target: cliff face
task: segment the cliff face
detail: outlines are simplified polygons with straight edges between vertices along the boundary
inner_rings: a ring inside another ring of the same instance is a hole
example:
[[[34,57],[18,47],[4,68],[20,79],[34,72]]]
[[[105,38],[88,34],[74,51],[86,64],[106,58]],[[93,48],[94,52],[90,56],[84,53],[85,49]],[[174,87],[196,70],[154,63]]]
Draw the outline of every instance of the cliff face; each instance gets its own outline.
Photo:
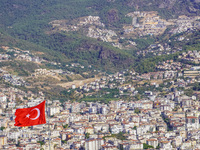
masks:
[[[107,63],[106,65],[110,66],[113,65],[118,68],[125,67],[125,68],[129,67],[134,64],[134,62],[135,60],[131,57],[126,56],[122,55],[121,54],[114,51],[112,51],[108,49],[101,49],[101,51],[99,53],[99,57],[102,63],[103,62]]]
[[[108,23],[113,23],[118,21],[119,20],[118,11],[119,10],[114,9],[110,9],[112,10],[108,11],[107,15],[107,19]]]
[[[77,48],[73,50],[74,52],[72,57],[70,58],[74,59],[78,59],[77,58],[88,61],[89,63],[93,64],[97,63],[96,64],[102,65],[100,66],[106,70],[112,71],[117,70],[118,70],[129,67],[134,64],[134,57],[131,56],[126,53],[123,52],[118,49],[114,48],[113,47],[106,44],[107,43],[102,44],[101,42],[97,41],[83,40],[79,46],[77,46]]]
[[[104,49],[102,49],[99,53],[99,58],[104,59],[116,60],[119,61],[120,59],[120,58],[119,54],[117,54],[112,51]]]

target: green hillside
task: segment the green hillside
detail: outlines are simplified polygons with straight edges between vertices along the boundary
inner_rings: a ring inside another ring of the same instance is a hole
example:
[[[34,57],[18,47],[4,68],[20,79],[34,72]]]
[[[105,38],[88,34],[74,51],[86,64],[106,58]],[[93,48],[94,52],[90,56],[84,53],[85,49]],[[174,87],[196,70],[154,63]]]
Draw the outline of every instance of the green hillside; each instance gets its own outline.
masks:
[[[67,57],[64,55],[62,55],[62,53],[43,47],[40,45],[24,40],[15,38],[2,31],[0,31],[0,46],[7,46],[20,48],[24,50],[36,51],[43,52],[43,54],[41,54],[41,58],[42,57],[47,60],[52,61],[61,62],[59,61],[63,62],[66,62]]]
[[[101,20],[106,26],[106,27],[120,31],[120,29],[124,23],[130,23],[131,19],[124,16],[128,13],[136,10],[147,11],[158,11],[163,18],[174,18],[180,15],[196,15],[200,14],[199,7],[200,9],[200,4],[198,1],[182,0],[162,0],[158,1],[152,0],[105,0],[101,1],[97,0],[42,0],[38,1],[16,0],[1,0],[0,5],[0,26],[3,32],[0,37],[0,44],[3,45],[13,46],[26,49],[44,52],[43,58],[63,63],[70,61],[83,62],[86,64],[92,64],[98,68],[112,71],[134,66],[135,60],[133,52],[129,52],[115,48],[111,45],[97,40],[85,37],[75,32],[71,33],[61,33],[47,34],[47,31],[52,28],[49,22],[55,20],[65,19],[70,21],[79,17],[91,15],[96,15],[100,16]]]

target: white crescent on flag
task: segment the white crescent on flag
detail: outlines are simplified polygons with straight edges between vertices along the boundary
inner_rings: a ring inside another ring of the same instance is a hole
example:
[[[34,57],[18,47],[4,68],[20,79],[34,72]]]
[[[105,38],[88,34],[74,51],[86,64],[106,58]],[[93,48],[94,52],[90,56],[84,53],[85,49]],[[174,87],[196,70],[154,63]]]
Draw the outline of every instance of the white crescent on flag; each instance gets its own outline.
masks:
[[[30,118],[31,120],[35,120],[39,118],[40,114],[40,110],[37,108],[35,108],[30,111],[32,112],[34,110],[38,111],[37,112],[37,116],[34,118]]]

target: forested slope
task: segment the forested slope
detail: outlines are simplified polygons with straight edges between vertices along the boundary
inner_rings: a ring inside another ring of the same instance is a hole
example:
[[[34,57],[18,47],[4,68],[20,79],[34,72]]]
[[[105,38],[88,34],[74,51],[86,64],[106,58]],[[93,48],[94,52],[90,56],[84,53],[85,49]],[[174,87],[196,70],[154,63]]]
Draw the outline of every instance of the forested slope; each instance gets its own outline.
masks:
[[[50,21],[64,19],[70,21],[76,18],[91,15],[96,16],[100,16],[101,20],[106,26],[109,29],[121,30],[123,23],[130,23],[131,20],[125,16],[127,13],[135,11],[157,11],[164,18],[175,18],[180,15],[199,15],[200,4],[198,0],[162,0],[158,1],[154,0],[105,0],[101,1],[97,0],[42,0],[38,1],[16,0],[1,0],[0,5],[0,25],[2,32],[0,44],[3,45],[15,46],[21,48],[30,49],[45,52],[44,59],[59,61],[63,63],[74,60],[88,64],[92,64],[98,68],[108,70],[115,70],[135,66],[135,59],[131,53],[114,47],[104,42],[82,36],[78,33],[59,33],[47,34],[52,27],[49,23]],[[138,58],[137,63],[141,61]]]

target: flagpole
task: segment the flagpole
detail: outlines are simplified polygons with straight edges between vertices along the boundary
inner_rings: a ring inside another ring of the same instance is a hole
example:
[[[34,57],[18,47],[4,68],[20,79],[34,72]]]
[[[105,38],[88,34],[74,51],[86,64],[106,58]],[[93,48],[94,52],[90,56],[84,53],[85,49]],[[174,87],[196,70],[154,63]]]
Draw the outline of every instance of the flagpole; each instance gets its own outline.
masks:
[[[50,129],[50,121],[49,116],[50,118],[49,114],[47,113],[48,118],[48,124],[49,136],[49,150],[51,150],[50,143],[50,139],[51,141],[50,136],[51,136]],[[47,108],[48,108],[49,103],[49,98],[47,101],[48,103]],[[47,110],[48,113],[48,111],[48,109]]]
[[[49,145],[49,150],[51,150],[50,145],[50,121],[48,111],[48,106],[49,102],[47,101],[49,101],[47,97],[46,104],[46,110],[48,121],[48,137],[49,141],[48,139]]]

